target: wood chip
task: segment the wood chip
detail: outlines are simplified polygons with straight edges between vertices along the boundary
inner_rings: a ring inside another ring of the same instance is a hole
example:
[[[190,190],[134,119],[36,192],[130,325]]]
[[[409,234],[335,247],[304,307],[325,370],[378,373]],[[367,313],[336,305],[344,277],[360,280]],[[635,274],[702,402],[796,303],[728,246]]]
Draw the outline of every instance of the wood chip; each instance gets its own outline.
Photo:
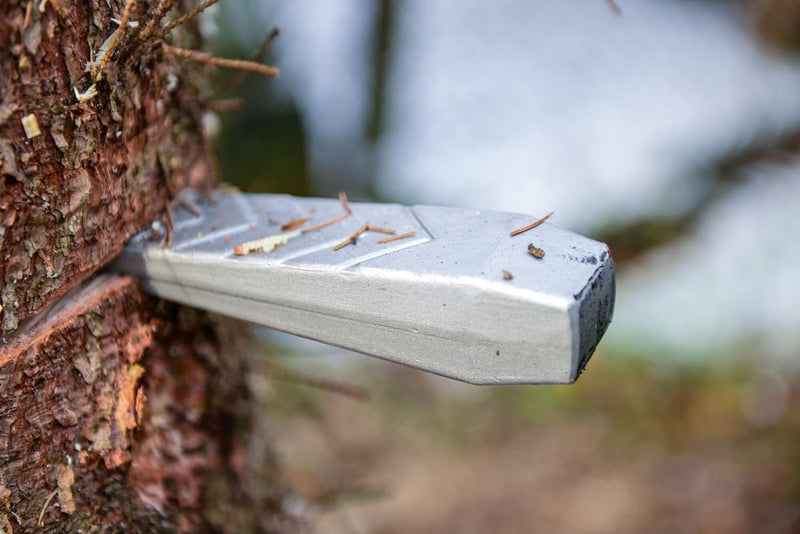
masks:
[[[510,233],[512,237],[532,229],[535,228],[544,222],[552,216],[554,212],[551,212],[531,224],[515,230]]]
[[[332,250],[336,251],[346,246],[351,244],[355,245],[358,237],[366,231],[368,227],[368,223],[365,222],[357,231],[346,240],[336,245]]]
[[[235,247],[233,252],[237,255],[246,255],[255,252],[261,252],[270,253],[293,238],[299,235],[299,231],[281,234],[243,243]]]
[[[533,245],[533,243],[529,243],[528,248],[528,252],[533,256],[538,259],[542,259],[545,255],[545,254],[544,250]]]
[[[21,121],[23,128],[25,134],[27,139],[31,139],[41,135],[41,131],[35,114],[29,114],[22,117]]]
[[[503,277],[505,280],[509,280],[513,279],[513,275],[508,271],[504,269],[502,270],[503,276]]]
[[[415,231],[411,231],[403,234],[398,235],[385,238],[378,240],[377,243],[382,244],[406,238],[415,235]]]
[[[301,227],[308,222],[312,218],[302,218],[300,219],[294,219],[281,226],[281,230],[285,232],[294,230]]]

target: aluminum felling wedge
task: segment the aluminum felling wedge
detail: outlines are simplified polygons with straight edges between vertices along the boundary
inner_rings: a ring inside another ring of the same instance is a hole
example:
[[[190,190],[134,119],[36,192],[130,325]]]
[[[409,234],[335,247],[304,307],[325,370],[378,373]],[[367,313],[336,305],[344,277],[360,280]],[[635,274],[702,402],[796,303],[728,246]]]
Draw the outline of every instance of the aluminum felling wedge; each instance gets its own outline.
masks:
[[[238,318],[474,384],[572,383],[580,374],[612,320],[615,294],[615,265],[606,245],[545,222],[512,237],[509,233],[538,219],[529,215],[455,208],[368,203],[347,203],[345,199],[312,199],[284,195],[186,191],[181,195],[197,209],[176,208],[171,248],[149,230],[134,236],[110,269],[140,277],[145,290],[162,298]]]

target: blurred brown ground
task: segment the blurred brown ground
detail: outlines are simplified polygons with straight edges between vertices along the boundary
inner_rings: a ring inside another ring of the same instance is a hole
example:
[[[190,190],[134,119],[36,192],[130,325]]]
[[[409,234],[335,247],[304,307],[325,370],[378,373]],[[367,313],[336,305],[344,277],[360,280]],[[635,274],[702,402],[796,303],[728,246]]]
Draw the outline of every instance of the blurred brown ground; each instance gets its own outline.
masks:
[[[703,533],[787,533],[800,531],[800,378],[761,371],[756,364],[659,368],[647,362],[598,353],[576,386],[480,387],[461,385],[378,362],[361,365],[353,382],[367,386],[374,398],[366,403],[294,384],[280,384],[266,380],[261,388],[263,399],[279,417],[275,432],[288,478],[313,505],[319,518],[315,531],[332,533],[505,532],[632,533],[636,532]]]

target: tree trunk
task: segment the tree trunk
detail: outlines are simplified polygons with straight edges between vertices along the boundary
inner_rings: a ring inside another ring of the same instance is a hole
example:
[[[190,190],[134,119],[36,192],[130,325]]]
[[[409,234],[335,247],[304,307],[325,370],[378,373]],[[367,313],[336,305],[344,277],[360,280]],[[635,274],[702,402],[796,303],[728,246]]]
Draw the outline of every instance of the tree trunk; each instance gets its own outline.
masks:
[[[7,334],[115,256],[129,237],[152,221],[163,210],[171,192],[193,182],[209,182],[213,173],[200,127],[201,113],[195,66],[166,59],[155,49],[135,49],[135,36],[122,37],[123,48],[106,63],[103,78],[96,82],[86,68],[116,27],[110,17],[121,16],[123,2],[114,2],[116,9],[110,11],[105,0],[33,2],[12,0],[0,6],[0,78],[4,90],[0,107],[0,156],[3,165],[0,198],[3,220],[0,232],[3,258],[0,271],[4,284],[2,291],[2,329]],[[187,28],[182,28],[185,41],[199,41]],[[76,98],[76,93],[91,95],[93,86],[97,96]]]
[[[165,304],[142,294],[132,278],[94,274],[118,253],[126,240],[163,212],[173,193],[187,185],[212,186],[213,170],[201,129],[205,73],[182,60],[164,56],[157,40],[148,44],[148,24],[170,0],[132,2],[129,20],[137,22],[123,31],[111,19],[125,19],[125,0],[6,0],[0,4],[0,370],[0,532],[127,531],[234,531],[273,530],[293,525],[281,511],[273,470],[242,468],[246,436],[251,407],[245,384],[245,364],[226,348],[225,359],[219,356],[220,339],[240,327],[229,325],[222,329],[206,314]],[[196,23],[188,22],[169,34],[173,45],[194,48],[201,42]]]

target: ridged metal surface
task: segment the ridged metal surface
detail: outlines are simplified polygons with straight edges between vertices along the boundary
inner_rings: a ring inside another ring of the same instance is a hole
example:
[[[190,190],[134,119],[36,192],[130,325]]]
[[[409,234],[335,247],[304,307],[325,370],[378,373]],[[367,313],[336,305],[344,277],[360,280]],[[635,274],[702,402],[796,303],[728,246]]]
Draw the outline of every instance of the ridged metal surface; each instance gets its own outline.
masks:
[[[173,248],[162,247],[148,230],[133,239],[111,269],[141,277],[145,289],[163,298],[236,317],[475,384],[573,382],[585,365],[610,322],[614,303],[614,265],[606,245],[546,223],[513,238],[508,233],[539,218],[528,215],[426,206],[407,207],[389,204],[351,203],[352,215],[330,226],[297,235],[273,251],[236,256],[234,246],[283,233],[280,226],[298,218],[311,218],[306,227],[340,216],[345,211],[337,199],[310,199],[279,195],[223,194],[215,191],[206,196],[191,191],[184,194],[200,210],[198,216],[183,208],[177,209]],[[384,244],[377,242],[388,235],[367,231],[353,244],[332,250],[366,222],[371,226],[395,229],[398,235],[414,230],[415,236]],[[527,250],[529,242],[546,252],[543,259],[533,258]]]

